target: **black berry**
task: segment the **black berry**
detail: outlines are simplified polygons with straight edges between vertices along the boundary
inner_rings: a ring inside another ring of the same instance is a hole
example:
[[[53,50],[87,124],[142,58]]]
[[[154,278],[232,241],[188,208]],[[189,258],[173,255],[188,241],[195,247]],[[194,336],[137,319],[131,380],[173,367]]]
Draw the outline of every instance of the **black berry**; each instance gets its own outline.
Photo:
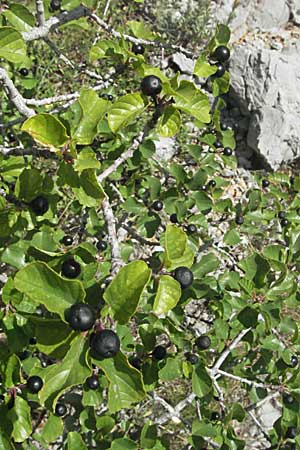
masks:
[[[113,95],[109,94],[107,97],[107,98],[109,101],[113,101],[114,98]]]
[[[62,239],[61,241],[63,245],[67,246],[71,246],[73,243],[73,237],[68,235],[65,235]]]
[[[50,10],[52,11],[56,11],[60,9],[61,7],[61,0],[51,0],[50,5]]]
[[[99,385],[99,380],[97,376],[95,375],[91,375],[93,376],[88,377],[86,381],[87,382],[87,386],[91,389],[94,390],[98,389]]]
[[[295,427],[289,427],[286,432],[285,437],[288,438],[294,439],[297,435],[298,434],[297,432],[297,428]]]
[[[186,267],[180,267],[176,268],[173,275],[176,280],[180,283],[182,289],[188,288],[188,287],[192,285],[194,278],[193,274],[190,269],[189,269]]]
[[[291,405],[294,401],[294,399],[292,395],[285,393],[284,393],[282,397],[283,401],[284,404],[287,405]]]
[[[99,251],[105,251],[107,248],[107,243],[105,241],[101,240],[97,242],[96,246]]]
[[[209,337],[205,335],[203,335],[199,337],[195,340],[195,343],[199,350],[205,350],[209,348],[211,344],[211,341]]]
[[[162,210],[163,208],[163,203],[160,201],[154,201],[152,205],[152,207],[156,212],[157,210],[157,212]]]
[[[113,357],[117,354],[120,349],[120,342],[119,338],[115,332],[111,330],[103,330],[96,334],[92,335],[91,340],[91,346],[92,350],[96,353],[97,357],[102,358],[109,358]]]
[[[286,215],[285,211],[279,211],[278,214],[278,218],[280,219],[284,219]]]
[[[144,54],[145,50],[145,49],[143,45],[134,43],[132,46],[132,52],[137,55],[140,54]]]
[[[242,215],[237,215],[235,219],[236,224],[238,225],[242,225],[244,223],[244,219]]]
[[[161,345],[157,345],[152,352],[152,357],[156,360],[161,360],[165,358],[167,354],[166,348]]]
[[[64,261],[62,265],[61,271],[63,276],[67,277],[65,278],[70,278],[72,279],[78,277],[81,272],[81,268],[79,263],[73,259],[69,259],[65,261]]]
[[[211,180],[208,182],[208,186],[214,188],[216,185],[216,181],[215,180]]]
[[[32,376],[28,378],[26,385],[29,391],[30,392],[34,394],[39,392],[42,389],[43,385],[43,380],[38,376]]]
[[[282,219],[280,223],[282,227],[286,227],[290,224],[289,223],[288,219]]]
[[[62,403],[57,403],[55,407],[55,411],[54,414],[59,417],[60,417],[64,416],[67,412],[67,406]]]
[[[220,63],[215,64],[215,66],[217,69],[217,70],[213,75],[213,77],[219,78],[223,76],[224,75],[226,70],[223,64],[219,62]]]
[[[222,148],[223,146],[222,142],[218,140],[214,143],[215,148]]]
[[[186,356],[187,361],[188,361],[193,365],[194,365],[198,363],[198,359],[199,359],[197,355],[192,353],[188,353]]]
[[[217,47],[213,54],[213,58],[217,61],[221,63],[223,63],[230,59],[230,51],[227,46],[222,45]]]
[[[228,130],[229,128],[225,123],[221,123],[220,126],[221,130],[224,131]]]
[[[263,179],[262,182],[262,186],[263,188],[267,188],[270,184],[270,181],[266,179]]]
[[[30,356],[30,352],[27,350],[25,350],[20,352],[19,351],[18,356],[20,360],[24,360],[28,358]]]
[[[37,338],[35,337],[31,337],[29,340],[29,344],[31,345],[35,345],[37,342]]]
[[[170,215],[170,221],[173,223],[178,223],[178,219],[176,214],[174,213]]]
[[[78,303],[73,305],[70,309],[69,314],[68,321],[71,327],[75,330],[85,331],[93,327],[95,320],[95,314],[93,309],[87,304],[82,303]]]
[[[134,367],[138,370],[140,370],[142,366],[142,362],[141,359],[135,356],[134,356],[129,359],[129,361],[130,365]]]
[[[298,365],[299,361],[297,356],[296,355],[292,355],[291,360],[291,365],[292,367],[296,367]]]
[[[143,79],[141,83],[141,89],[143,94],[146,95],[150,96],[154,96],[158,95],[161,91],[162,89],[162,85],[161,81],[158,77],[153,75],[149,75],[144,78]]]
[[[191,234],[196,233],[197,231],[197,227],[193,224],[189,224],[187,227],[187,232]]]
[[[28,70],[27,68],[21,68],[19,71],[19,73],[22,74],[20,75],[24,77],[28,76],[29,71]]]
[[[43,196],[38,196],[29,203],[30,207],[37,216],[39,216],[43,215],[47,212],[49,207],[49,203],[47,198]]]
[[[232,154],[232,149],[228,147],[224,148],[223,152],[224,156],[231,156]]]
[[[220,414],[217,412],[212,412],[211,416],[211,420],[216,421],[220,419]]]
[[[35,311],[35,313],[36,315],[41,317],[42,315],[43,317],[43,309],[41,307],[37,307]]]

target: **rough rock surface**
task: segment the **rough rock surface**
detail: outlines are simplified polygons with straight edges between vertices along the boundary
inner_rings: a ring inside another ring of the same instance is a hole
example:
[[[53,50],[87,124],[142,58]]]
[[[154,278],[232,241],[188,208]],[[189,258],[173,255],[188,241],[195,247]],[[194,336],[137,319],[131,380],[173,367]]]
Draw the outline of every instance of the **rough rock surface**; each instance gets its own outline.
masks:
[[[247,145],[262,156],[272,169],[277,169],[282,162],[292,160],[300,155],[300,130],[298,125],[300,120],[300,44],[278,51],[265,47],[263,42],[259,40],[235,47],[231,62],[232,87],[230,96],[237,104],[243,116],[249,119],[247,138]]]

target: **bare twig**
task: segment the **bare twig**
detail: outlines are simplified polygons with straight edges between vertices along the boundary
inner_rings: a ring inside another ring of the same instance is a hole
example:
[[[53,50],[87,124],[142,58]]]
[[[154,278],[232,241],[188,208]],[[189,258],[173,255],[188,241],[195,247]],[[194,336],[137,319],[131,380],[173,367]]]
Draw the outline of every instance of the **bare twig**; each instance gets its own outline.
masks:
[[[2,83],[5,91],[10,100],[11,100],[21,114],[27,117],[31,117],[31,116],[35,115],[35,111],[32,109],[27,107],[25,103],[24,99],[17,89],[12,81],[9,77],[5,69],[1,68],[0,69],[0,83]]]
[[[210,371],[212,372],[214,377],[216,377],[216,374],[230,378],[255,387],[267,389],[267,388],[272,389],[279,389],[279,386],[266,383],[258,382],[254,380],[249,379],[238,376],[222,370],[220,369],[215,370],[211,369],[208,369],[209,373]]]
[[[41,27],[45,25],[45,24],[44,5],[43,0],[36,0],[36,14],[38,26]]]
[[[123,264],[121,257],[120,248],[117,236],[116,227],[116,221],[108,198],[105,198],[102,203],[102,207],[105,221],[106,223],[108,235],[108,240],[111,246],[112,264],[111,276],[115,275]]]
[[[260,422],[251,411],[248,411],[248,413],[259,429],[262,433],[266,440],[269,440],[267,441],[271,442],[271,440],[267,433],[265,431],[261,423]]]

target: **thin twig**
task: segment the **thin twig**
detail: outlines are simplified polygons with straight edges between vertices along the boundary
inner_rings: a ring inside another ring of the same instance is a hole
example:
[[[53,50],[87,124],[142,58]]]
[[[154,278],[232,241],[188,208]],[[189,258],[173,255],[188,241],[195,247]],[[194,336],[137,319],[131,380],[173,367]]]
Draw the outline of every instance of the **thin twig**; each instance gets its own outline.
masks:
[[[38,26],[41,27],[45,25],[45,21],[44,6],[43,0],[36,0],[36,14]]]
[[[27,117],[30,117],[35,115],[36,114],[34,110],[30,108],[28,108],[24,100],[24,99],[17,89],[12,81],[9,77],[5,69],[1,68],[0,69],[0,83],[2,83],[5,91],[7,95],[12,102],[16,107],[20,113],[21,114]]]
[[[106,223],[108,235],[108,240],[111,247],[112,265],[111,276],[114,276],[122,266],[124,264],[121,258],[120,248],[117,236],[116,227],[116,221],[108,198],[105,198],[102,203],[102,207],[105,221]]]

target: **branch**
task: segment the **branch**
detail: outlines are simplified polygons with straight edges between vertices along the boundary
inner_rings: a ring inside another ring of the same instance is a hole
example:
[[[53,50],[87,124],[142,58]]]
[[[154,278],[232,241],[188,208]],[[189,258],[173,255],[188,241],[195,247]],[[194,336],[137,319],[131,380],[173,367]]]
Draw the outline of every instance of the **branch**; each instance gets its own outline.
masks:
[[[39,28],[40,27],[44,26],[45,24],[44,5],[43,0],[36,0],[36,15]]]
[[[270,384],[265,383],[257,382],[253,380],[241,377],[227,372],[220,369],[207,369],[215,378],[216,373],[220,375],[220,376],[224,376],[241,382],[258,388],[271,389],[279,389],[280,386],[278,386]]]
[[[85,6],[82,5],[68,12],[63,12],[57,16],[53,16],[46,21],[43,26],[34,27],[30,31],[26,32],[22,32],[22,36],[25,41],[31,41],[43,38],[47,36],[50,32],[63,25],[69,22],[80,18],[85,17],[91,13]]]
[[[1,68],[0,69],[0,83],[2,83],[5,91],[10,100],[11,100],[21,114],[27,117],[30,117],[36,114],[34,110],[30,108],[27,107],[24,99],[17,89],[12,81],[9,77],[5,69]]]
[[[111,246],[112,264],[111,276],[114,276],[122,266],[123,262],[121,258],[120,248],[117,236],[116,227],[116,220],[114,216],[113,211],[109,202],[108,198],[105,198],[102,203],[102,207],[105,221],[106,223],[108,235],[108,240]]]

